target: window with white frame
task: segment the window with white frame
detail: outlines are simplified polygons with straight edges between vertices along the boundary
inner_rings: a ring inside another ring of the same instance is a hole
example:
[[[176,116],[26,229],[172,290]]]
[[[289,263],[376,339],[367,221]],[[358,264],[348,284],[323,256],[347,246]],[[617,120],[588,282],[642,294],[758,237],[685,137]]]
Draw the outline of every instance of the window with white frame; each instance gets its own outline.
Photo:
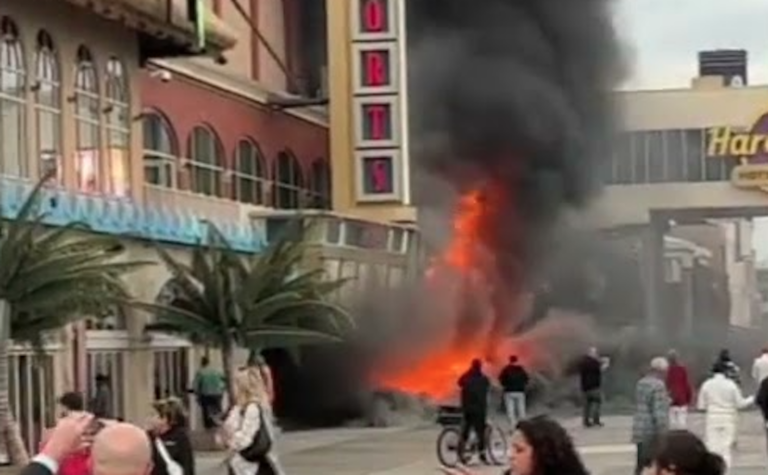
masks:
[[[0,173],[12,176],[28,176],[29,167],[26,160],[25,147],[27,138],[26,129],[26,68],[23,49],[18,28],[15,22],[8,17],[0,17]]]
[[[217,135],[208,127],[198,126],[193,129],[189,139],[189,153],[190,187],[193,192],[211,196],[223,197],[222,177],[223,173],[223,147]]]
[[[303,206],[304,179],[300,164],[296,157],[288,151],[279,152],[275,165],[275,183],[276,191],[274,194],[274,207],[281,209],[299,209]]]
[[[87,192],[97,192],[102,191],[100,145],[100,103],[98,77],[97,69],[90,50],[84,46],[80,46],[77,50],[74,97],[76,136],[76,152],[75,169],[77,176],[78,189]]]
[[[157,112],[153,112],[144,116],[143,123],[144,158],[144,175],[146,183],[169,188],[176,188],[176,168],[178,149],[175,133],[169,121],[161,114]]]
[[[264,158],[258,146],[252,140],[241,140],[236,150],[235,165],[233,173],[234,178],[233,185],[233,198],[238,201],[257,205],[261,205],[265,204],[265,197],[267,185],[267,176],[265,162]]]
[[[129,82],[126,70],[122,62],[113,56],[107,61],[105,83],[105,103],[107,150],[109,185],[109,192],[116,196],[128,196],[130,192],[131,177],[130,168],[130,127],[131,129]]]
[[[62,153],[61,107],[61,82],[60,67],[57,52],[51,36],[45,31],[40,31],[37,36],[37,41],[34,60],[35,64],[35,73],[33,89],[34,93],[35,116],[37,132],[36,143],[39,164],[38,172],[42,177],[52,173],[51,179],[59,183],[63,182]]]
[[[310,198],[309,207],[316,209],[331,209],[331,172],[327,160],[318,157],[312,164],[310,168]]]

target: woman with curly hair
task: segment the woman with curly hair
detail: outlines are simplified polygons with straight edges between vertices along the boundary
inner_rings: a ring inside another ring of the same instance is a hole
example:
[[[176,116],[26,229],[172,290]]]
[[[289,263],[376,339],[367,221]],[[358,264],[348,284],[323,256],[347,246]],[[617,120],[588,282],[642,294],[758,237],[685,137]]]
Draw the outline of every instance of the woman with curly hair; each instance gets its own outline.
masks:
[[[652,459],[650,468],[645,473],[649,475],[723,475],[726,471],[726,464],[722,457],[708,450],[706,446],[699,437],[686,430],[675,430],[667,433],[661,438]]]
[[[538,416],[518,422],[511,439],[510,464],[504,475],[585,475],[589,473],[583,463],[567,431],[556,421],[546,416]],[[475,475],[470,471],[463,467],[453,470],[444,470],[445,473],[452,475]]]

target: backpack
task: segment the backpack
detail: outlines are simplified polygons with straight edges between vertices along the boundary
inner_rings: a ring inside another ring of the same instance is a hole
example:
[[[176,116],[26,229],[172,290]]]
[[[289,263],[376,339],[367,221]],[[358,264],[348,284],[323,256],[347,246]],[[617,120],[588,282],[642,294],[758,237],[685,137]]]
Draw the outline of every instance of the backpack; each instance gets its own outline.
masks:
[[[261,406],[257,404],[261,419],[261,423],[250,445],[239,452],[239,455],[245,460],[249,462],[256,463],[262,461],[272,447],[272,438],[266,425],[270,422],[267,419],[267,415]],[[241,411],[241,420],[245,415],[245,407]]]

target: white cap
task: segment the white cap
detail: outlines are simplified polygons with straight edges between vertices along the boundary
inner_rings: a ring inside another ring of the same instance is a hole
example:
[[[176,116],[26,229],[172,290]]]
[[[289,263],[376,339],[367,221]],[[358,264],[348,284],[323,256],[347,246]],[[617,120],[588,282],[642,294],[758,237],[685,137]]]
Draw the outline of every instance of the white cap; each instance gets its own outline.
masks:
[[[650,365],[651,369],[658,371],[663,372],[667,371],[669,367],[669,364],[667,359],[663,357],[656,357],[651,360]]]

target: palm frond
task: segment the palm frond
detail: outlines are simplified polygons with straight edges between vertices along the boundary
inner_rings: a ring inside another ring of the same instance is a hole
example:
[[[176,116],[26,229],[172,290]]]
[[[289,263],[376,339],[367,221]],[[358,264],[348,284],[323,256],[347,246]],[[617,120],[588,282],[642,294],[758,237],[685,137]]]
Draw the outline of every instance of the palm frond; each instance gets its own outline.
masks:
[[[245,334],[247,346],[257,347],[263,349],[281,348],[320,344],[339,343],[344,342],[341,338],[327,333],[311,330],[302,329],[289,326],[266,325],[254,330],[250,330]]]

